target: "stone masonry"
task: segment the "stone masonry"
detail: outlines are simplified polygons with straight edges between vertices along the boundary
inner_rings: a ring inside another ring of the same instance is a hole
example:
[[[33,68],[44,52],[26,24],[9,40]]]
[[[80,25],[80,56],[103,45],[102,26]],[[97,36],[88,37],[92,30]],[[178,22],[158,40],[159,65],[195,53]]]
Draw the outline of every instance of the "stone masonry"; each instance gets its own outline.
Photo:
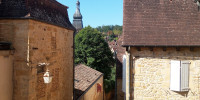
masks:
[[[200,98],[200,85],[199,87],[200,81],[200,48],[195,48],[191,50],[190,48],[184,47],[181,48],[177,50],[177,49],[172,47],[166,48],[166,52],[163,48],[156,47],[151,50],[150,49],[146,47],[141,48],[141,52],[136,48],[132,47],[130,52],[131,54],[131,84],[130,82],[131,88],[131,100],[184,100],[199,100]],[[170,87],[170,61],[172,60],[186,60],[191,62],[190,66],[189,67],[189,86],[190,90],[187,92],[174,92],[169,89]]]
[[[13,71],[14,69],[13,84],[14,85],[13,92],[13,100],[73,100],[73,32],[75,31],[66,28],[57,26],[52,24],[45,23],[40,21],[29,19],[0,19],[0,37],[1,41],[6,41],[11,42],[14,49],[14,66]],[[47,68],[48,69],[53,76],[53,81],[49,84],[44,84],[43,75]],[[49,63],[49,66],[38,66],[39,63]],[[6,28],[10,28],[10,30],[5,30]]]

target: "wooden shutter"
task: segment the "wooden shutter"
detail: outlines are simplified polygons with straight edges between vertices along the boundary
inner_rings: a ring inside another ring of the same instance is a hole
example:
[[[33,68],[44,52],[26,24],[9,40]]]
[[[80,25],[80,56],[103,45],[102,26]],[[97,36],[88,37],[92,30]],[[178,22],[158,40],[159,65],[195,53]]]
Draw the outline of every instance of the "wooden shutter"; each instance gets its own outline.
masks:
[[[125,92],[126,92],[126,55],[123,55],[123,68],[122,81],[122,91]]]
[[[189,68],[190,62],[188,61],[181,61],[181,91],[188,91],[189,89]]]
[[[180,61],[176,60],[171,60],[171,69],[170,84],[170,90],[175,91],[180,91],[181,89],[180,90],[181,84],[181,80],[180,79],[181,75],[180,77],[181,73],[180,75],[180,69],[181,65]]]

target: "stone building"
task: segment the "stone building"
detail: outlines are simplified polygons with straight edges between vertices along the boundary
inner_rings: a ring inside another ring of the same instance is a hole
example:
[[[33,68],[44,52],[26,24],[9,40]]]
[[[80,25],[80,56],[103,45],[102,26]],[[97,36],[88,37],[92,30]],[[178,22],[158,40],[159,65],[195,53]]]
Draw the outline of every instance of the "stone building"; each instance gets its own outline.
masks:
[[[82,64],[75,66],[75,76],[74,83],[75,83],[74,87],[75,91],[75,100],[105,100],[103,99],[104,97],[103,80],[103,73],[102,73],[91,68]]]
[[[12,94],[13,88],[13,81],[12,79],[13,73],[11,73],[13,70],[13,66],[12,68],[13,62],[13,53],[10,46],[11,44],[7,42],[0,42],[0,80],[1,78],[0,85],[0,89],[1,87],[0,94],[0,100],[12,100],[12,96],[13,92]]]
[[[123,100],[124,98],[124,92],[122,90],[122,77],[123,79],[122,74],[123,59],[123,55],[124,55],[126,50],[124,50],[126,49],[122,47],[122,38],[120,35],[119,38],[117,41],[108,42],[110,48],[113,53],[117,55],[115,55],[116,59],[115,57],[116,61],[116,80],[117,84],[116,84],[117,86],[115,88],[116,96],[117,100]]]
[[[127,100],[155,100],[159,99],[164,100],[199,100],[200,98],[200,55],[200,27],[199,29],[200,21],[200,13],[198,9],[199,0],[195,2],[192,0],[124,0],[123,25],[123,40],[122,44],[126,50],[126,55],[123,60],[123,62],[127,62],[123,66],[125,70],[125,79],[122,80],[126,82],[122,90],[126,93],[125,98]]]
[[[77,0],[77,4],[76,2],[77,7],[75,12],[73,16],[74,20],[73,18],[73,25],[76,29],[78,33],[83,27],[82,16],[80,12],[80,4],[79,0]]]
[[[1,0],[0,5],[0,64],[1,76],[0,87],[1,87],[0,94],[0,99],[3,100],[72,100],[73,98],[73,41],[74,33],[75,29],[69,21],[67,9],[68,7],[61,4],[55,0]],[[48,69],[53,78],[51,83],[47,84],[44,83],[43,76]],[[7,88],[2,90],[2,87]]]

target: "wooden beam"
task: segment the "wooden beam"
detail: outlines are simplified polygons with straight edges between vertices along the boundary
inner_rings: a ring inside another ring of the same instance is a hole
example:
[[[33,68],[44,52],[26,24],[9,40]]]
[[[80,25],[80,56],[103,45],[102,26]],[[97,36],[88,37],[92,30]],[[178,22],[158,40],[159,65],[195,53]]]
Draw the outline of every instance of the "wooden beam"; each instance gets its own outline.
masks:
[[[141,51],[141,48],[140,47],[136,47],[137,51]]]
[[[150,51],[153,51],[153,48],[155,47],[149,47]]]
[[[165,50],[166,52],[166,47],[162,47],[164,52]]]
[[[190,47],[190,51],[194,51],[194,47]]]
[[[180,47],[176,47],[176,51],[180,51]]]

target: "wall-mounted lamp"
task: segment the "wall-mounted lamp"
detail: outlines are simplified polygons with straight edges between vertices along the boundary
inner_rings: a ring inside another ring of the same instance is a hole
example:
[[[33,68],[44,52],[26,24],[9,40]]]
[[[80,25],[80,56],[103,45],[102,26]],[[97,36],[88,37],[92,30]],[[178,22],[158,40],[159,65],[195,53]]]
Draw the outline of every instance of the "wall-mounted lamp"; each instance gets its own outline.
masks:
[[[44,82],[44,83],[49,84],[47,83],[51,83],[52,79],[52,77],[53,77],[48,69],[47,67],[47,69],[43,76]],[[38,67],[44,66],[48,66],[50,64],[48,63],[38,63]]]
[[[49,84],[47,83],[51,83],[52,79],[52,75],[50,73],[48,69],[47,70],[44,75],[43,77],[44,81],[44,83]]]

